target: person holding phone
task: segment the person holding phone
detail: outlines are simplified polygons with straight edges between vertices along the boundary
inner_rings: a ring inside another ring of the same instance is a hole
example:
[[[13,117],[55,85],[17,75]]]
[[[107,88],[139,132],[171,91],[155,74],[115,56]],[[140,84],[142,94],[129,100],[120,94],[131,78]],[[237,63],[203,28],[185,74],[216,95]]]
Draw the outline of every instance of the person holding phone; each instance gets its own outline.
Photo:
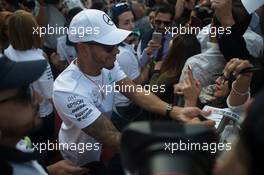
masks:
[[[149,60],[152,60],[157,61],[162,60],[167,56],[169,49],[169,43],[172,39],[172,37],[171,33],[165,30],[167,29],[170,31],[170,28],[172,24],[174,15],[174,11],[169,4],[162,4],[158,6],[156,8],[154,20],[154,28],[147,32],[143,35],[141,40],[139,43],[137,50],[137,54],[140,59],[140,65],[142,69],[146,64],[147,64]]]

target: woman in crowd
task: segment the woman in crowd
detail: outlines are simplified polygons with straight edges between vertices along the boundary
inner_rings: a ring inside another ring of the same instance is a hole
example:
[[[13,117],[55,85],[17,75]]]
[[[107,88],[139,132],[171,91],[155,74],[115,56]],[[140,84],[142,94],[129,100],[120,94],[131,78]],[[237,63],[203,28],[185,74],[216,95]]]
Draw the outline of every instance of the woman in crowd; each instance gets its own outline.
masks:
[[[34,17],[31,13],[22,10],[18,10],[9,18],[8,25],[8,29],[10,45],[5,51],[4,49],[4,54],[10,58],[14,61],[23,61],[42,60],[46,59],[43,52],[40,48],[42,47],[42,41],[39,35],[35,34],[33,32],[38,26],[38,25]],[[42,128],[35,134],[31,136],[32,141],[36,143],[45,142],[49,139],[50,141],[53,137],[54,123],[54,114],[52,101],[51,101],[53,85],[53,78],[51,70],[49,64],[48,64],[44,73],[38,80],[31,84],[31,87],[43,97],[43,99],[40,105],[40,116],[43,122]],[[19,74],[17,77],[19,82]]]
[[[201,52],[201,48],[199,43],[197,39],[194,35],[186,34],[184,35],[178,35],[173,39],[171,44],[170,49],[168,56],[164,61],[165,62],[157,62],[154,68],[154,72],[150,80],[150,85],[152,86],[154,85],[159,87],[163,85],[165,89],[165,92],[162,92],[156,93],[161,99],[171,104],[174,102],[173,93],[173,84],[177,83],[181,74],[183,66],[188,58]]]
[[[241,127],[239,129],[239,133],[237,138],[232,145],[231,151],[225,153],[219,158],[215,167],[215,175],[229,175],[233,174],[246,175],[254,175],[259,174],[262,170],[263,149],[264,141],[263,134],[261,134],[263,127],[263,115],[264,111],[263,108],[264,90],[255,99],[253,103],[249,101],[250,97],[250,85],[252,78],[253,73],[239,74],[239,72],[245,68],[254,66],[248,62],[250,61],[236,59],[232,59],[225,67],[224,72],[225,77],[229,77],[233,72],[237,78],[232,84],[231,91],[227,100],[228,107],[232,110],[240,111],[244,111],[245,105],[243,104],[247,104],[248,111],[246,117],[242,117],[240,121],[242,121]]]

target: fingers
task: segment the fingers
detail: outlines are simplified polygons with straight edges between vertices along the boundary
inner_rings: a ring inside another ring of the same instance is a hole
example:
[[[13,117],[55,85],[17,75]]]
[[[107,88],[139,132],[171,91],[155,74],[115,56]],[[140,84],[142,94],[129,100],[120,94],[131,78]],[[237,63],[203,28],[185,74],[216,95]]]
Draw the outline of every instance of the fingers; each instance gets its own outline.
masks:
[[[235,58],[231,60],[226,64],[224,71],[224,76],[228,78],[229,77],[231,73],[235,76],[237,76],[240,72],[242,70],[249,67],[253,67],[253,65],[247,60],[241,60],[237,58]]]
[[[89,170],[87,168],[83,168],[75,166],[69,166],[66,172],[67,174],[68,175],[82,175],[88,172]]]
[[[211,113],[211,111],[206,111],[201,110],[199,111],[199,115],[200,115],[204,117],[209,116]]]
[[[71,161],[67,160],[63,160],[59,162],[57,162],[61,165],[57,167],[61,170],[61,174],[66,175],[81,175],[87,173],[89,170],[86,168],[82,168],[74,165]],[[59,175],[59,173],[57,174]]]
[[[153,40],[150,40],[148,44],[148,47],[157,48],[161,47],[161,44],[158,43]]]
[[[211,120],[206,120],[202,121],[197,117],[194,118],[187,123],[189,124],[204,125],[208,127],[213,127],[215,124],[215,122]]]
[[[227,78],[229,78],[231,73],[233,72],[236,67],[239,63],[239,59],[237,58],[233,58],[235,59],[230,60],[226,65],[224,69],[224,76]]]
[[[238,65],[234,71],[234,74],[237,75],[242,71],[240,70],[242,70],[249,67],[253,67],[252,63],[251,65],[250,62],[248,60],[245,60],[241,61],[239,65]]]
[[[191,113],[190,117],[194,117],[192,118],[199,116],[199,115],[205,117],[211,114],[211,111],[204,111],[196,107],[192,107],[194,108],[189,108],[191,111],[190,115]]]
[[[175,84],[174,87],[174,94],[177,94],[182,95],[183,93],[183,89],[182,84],[178,83],[180,84]]]
[[[208,120],[204,120],[206,121],[202,121],[199,123],[208,127],[214,127],[216,123],[214,122],[216,121]]]

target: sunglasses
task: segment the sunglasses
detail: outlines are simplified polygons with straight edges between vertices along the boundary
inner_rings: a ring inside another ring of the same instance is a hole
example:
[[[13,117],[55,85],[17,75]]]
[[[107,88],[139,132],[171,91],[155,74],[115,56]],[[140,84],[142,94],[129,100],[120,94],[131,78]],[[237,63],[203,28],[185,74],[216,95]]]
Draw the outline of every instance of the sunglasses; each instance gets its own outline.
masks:
[[[168,21],[156,20],[155,19],[155,23],[160,26],[162,24],[165,26],[170,26],[171,24],[172,23]]]
[[[92,41],[88,42],[84,42],[88,45],[95,45],[99,46],[105,50],[105,51],[109,53],[113,51],[116,46],[117,48],[117,45],[106,45]]]
[[[0,100],[0,103],[4,103],[12,101],[23,103],[27,103],[27,104],[32,102],[32,91],[30,87],[28,86],[29,87],[24,87],[20,89],[19,89],[17,94],[8,98]]]
[[[262,67],[258,66],[253,66],[255,67],[250,67],[242,69],[238,74],[253,73],[259,71],[263,70],[262,69]],[[214,74],[215,77],[220,77],[224,80],[222,81],[234,81],[236,78],[235,79],[234,75],[230,74],[230,76],[228,78],[224,76],[224,73],[219,73],[221,74]]]

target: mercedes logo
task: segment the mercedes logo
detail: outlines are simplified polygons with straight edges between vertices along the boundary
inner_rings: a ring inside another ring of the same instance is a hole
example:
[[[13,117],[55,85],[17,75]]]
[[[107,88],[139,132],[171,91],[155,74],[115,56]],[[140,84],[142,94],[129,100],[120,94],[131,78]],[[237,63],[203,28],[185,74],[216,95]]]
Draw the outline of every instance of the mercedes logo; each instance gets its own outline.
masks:
[[[111,19],[108,15],[104,14],[103,15],[103,19],[106,23],[106,24],[110,25],[114,25],[113,21]]]

